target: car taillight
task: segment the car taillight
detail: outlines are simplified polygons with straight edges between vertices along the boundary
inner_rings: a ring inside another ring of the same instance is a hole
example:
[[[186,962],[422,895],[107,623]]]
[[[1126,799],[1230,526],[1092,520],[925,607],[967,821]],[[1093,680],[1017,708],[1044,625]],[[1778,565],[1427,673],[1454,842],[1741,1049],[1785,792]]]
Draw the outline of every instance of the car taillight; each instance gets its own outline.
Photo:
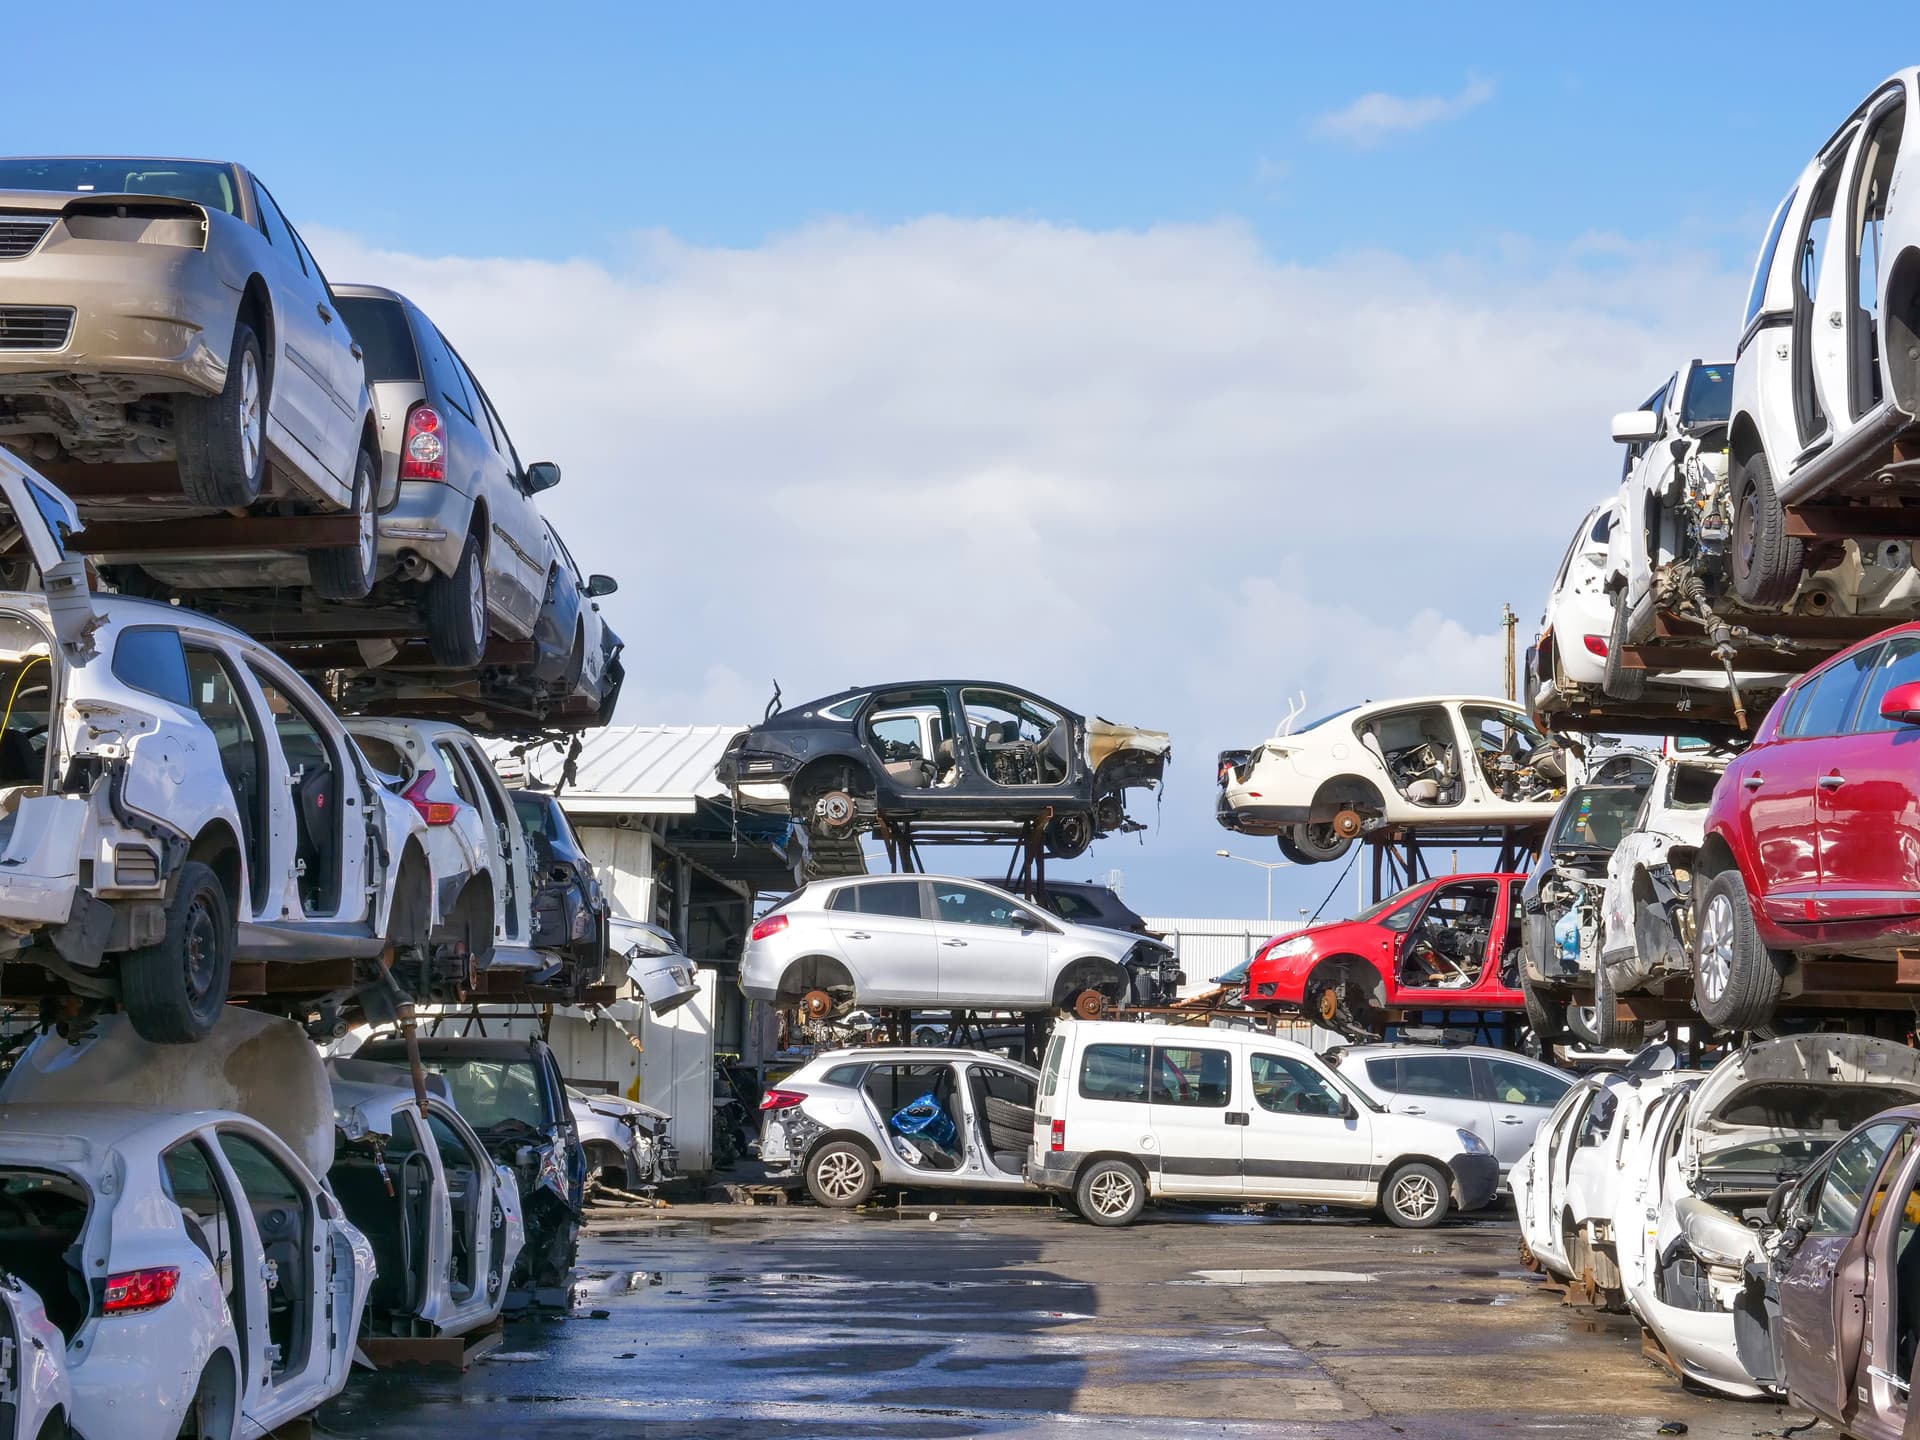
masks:
[[[458,804],[449,802],[440,802],[429,799],[427,794],[438,772],[432,769],[424,769],[418,773],[414,780],[403,792],[403,796],[420,814],[430,826],[448,825],[454,822],[458,812]]]
[[[446,446],[442,419],[432,406],[420,401],[412,407],[408,414],[400,461],[399,478],[405,480],[446,481]]]
[[[1584,637],[1585,648],[1592,654],[1600,658],[1607,658],[1609,651],[1609,641],[1607,637],[1589,634]]]
[[[767,939],[788,927],[788,917],[783,914],[773,914],[765,917],[755,924],[750,933],[750,942],[757,942]]]
[[[128,1314],[156,1308],[168,1302],[176,1291],[180,1272],[177,1267],[157,1267],[111,1275],[106,1282],[102,1311],[107,1314]]]
[[[1065,1124],[1063,1120],[1056,1119],[1051,1122],[1049,1146],[1050,1153],[1060,1153],[1065,1151]]]
[[[764,1093],[760,1105],[761,1111],[776,1111],[800,1105],[806,1097],[805,1093],[773,1088]]]

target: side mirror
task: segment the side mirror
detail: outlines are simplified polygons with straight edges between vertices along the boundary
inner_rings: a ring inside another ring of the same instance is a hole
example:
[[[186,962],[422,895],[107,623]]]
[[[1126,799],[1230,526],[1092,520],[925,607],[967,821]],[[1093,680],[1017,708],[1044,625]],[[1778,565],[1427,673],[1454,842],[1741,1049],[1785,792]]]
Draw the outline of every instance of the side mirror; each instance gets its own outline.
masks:
[[[596,598],[615,593],[618,589],[618,581],[609,575],[595,573],[589,576],[585,588],[585,594],[590,598]]]
[[[561,481],[561,468],[553,462],[542,461],[528,465],[526,472],[526,480],[529,493],[537,493],[555,487]]]
[[[1920,680],[1896,685],[1885,692],[1880,703],[1880,716],[1884,719],[1906,725],[1920,725]]]
[[[1612,422],[1612,437],[1616,442],[1629,444],[1650,441],[1656,437],[1660,429],[1660,418],[1657,412],[1646,410],[1636,410],[1615,415]]]
[[[1343,1095],[1339,1097],[1338,1117],[1349,1120],[1357,1118],[1358,1110],[1351,1097]]]

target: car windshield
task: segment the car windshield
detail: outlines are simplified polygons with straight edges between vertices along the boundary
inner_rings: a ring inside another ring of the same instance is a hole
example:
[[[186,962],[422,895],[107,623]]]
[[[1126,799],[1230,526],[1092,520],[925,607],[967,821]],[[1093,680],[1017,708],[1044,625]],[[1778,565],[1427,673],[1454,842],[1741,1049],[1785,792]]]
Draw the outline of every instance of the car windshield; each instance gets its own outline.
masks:
[[[506,1061],[466,1060],[428,1061],[424,1068],[445,1078],[456,1108],[476,1131],[486,1132],[514,1122],[542,1131],[548,1123],[533,1062],[529,1058]]]
[[[1577,792],[1566,806],[1553,837],[1553,848],[1592,848],[1612,852],[1630,827],[1639,809],[1644,793],[1640,786],[1588,786]]]
[[[206,162],[116,158],[15,158],[0,158],[0,190],[28,190],[107,195],[152,195],[192,201],[231,215],[239,214],[234,171],[228,165]]]
[[[1352,917],[1353,923],[1377,923],[1397,933],[1404,933],[1410,925],[1422,897],[1411,890],[1403,890],[1387,897]]]
[[[1703,365],[1695,367],[1690,373],[1682,400],[1680,424],[1684,429],[1726,423],[1730,416],[1733,367],[1729,365]]]

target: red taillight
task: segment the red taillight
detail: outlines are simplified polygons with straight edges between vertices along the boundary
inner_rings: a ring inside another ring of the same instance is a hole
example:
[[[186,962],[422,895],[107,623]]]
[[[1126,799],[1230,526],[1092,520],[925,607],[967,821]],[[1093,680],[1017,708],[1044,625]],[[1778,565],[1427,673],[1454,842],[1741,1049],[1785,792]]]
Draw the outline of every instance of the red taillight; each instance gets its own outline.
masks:
[[[175,1293],[180,1273],[178,1267],[158,1267],[116,1274],[108,1278],[104,1293],[103,1314],[127,1314],[152,1309],[167,1303]]]
[[[403,798],[412,804],[430,826],[448,825],[454,822],[458,812],[458,804],[449,802],[439,802],[429,799],[427,793],[438,772],[432,769],[422,769],[403,793]]]
[[[1065,1124],[1063,1120],[1056,1119],[1051,1122],[1049,1146],[1050,1153],[1060,1153],[1065,1151]]]
[[[760,1105],[761,1111],[776,1111],[800,1105],[806,1097],[804,1093],[775,1088],[771,1088],[764,1093]]]
[[[1607,637],[1596,635],[1585,635],[1584,640],[1585,648],[1592,654],[1600,658],[1607,658],[1609,651],[1609,641]]]
[[[773,914],[765,917],[755,924],[750,933],[750,942],[759,942],[783,931],[788,925],[788,917],[783,914]]]
[[[406,480],[446,481],[446,446],[442,419],[430,404],[419,402],[409,410],[400,461],[399,479]]]

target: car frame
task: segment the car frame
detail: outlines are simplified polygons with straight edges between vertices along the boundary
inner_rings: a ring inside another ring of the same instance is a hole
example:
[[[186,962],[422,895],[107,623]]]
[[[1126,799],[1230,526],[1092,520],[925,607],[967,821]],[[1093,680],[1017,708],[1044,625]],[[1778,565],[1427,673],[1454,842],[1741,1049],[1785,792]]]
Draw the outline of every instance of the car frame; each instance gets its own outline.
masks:
[[[67,1372],[65,1338],[47,1315],[43,1301],[31,1286],[0,1268],[0,1440],[68,1440],[73,1397]]]
[[[589,1184],[609,1185],[630,1192],[652,1189],[676,1179],[677,1152],[670,1137],[671,1117],[666,1112],[610,1092],[582,1090],[569,1083],[567,1096],[586,1164]]]
[[[1605,588],[1607,557],[1622,506],[1616,498],[1589,509],[1576,529],[1550,587],[1538,635],[1526,654],[1527,710],[1544,728],[1550,728],[1555,716],[1581,710],[1604,693],[1603,685],[1610,656],[1611,607]]]
[[[1663,987],[1667,977],[1687,974],[1693,936],[1693,865],[1704,840],[1707,812],[1730,755],[1682,750],[1669,745],[1659,759],[1631,828],[1608,857],[1597,965],[1606,971],[1609,988],[1615,996]]]

